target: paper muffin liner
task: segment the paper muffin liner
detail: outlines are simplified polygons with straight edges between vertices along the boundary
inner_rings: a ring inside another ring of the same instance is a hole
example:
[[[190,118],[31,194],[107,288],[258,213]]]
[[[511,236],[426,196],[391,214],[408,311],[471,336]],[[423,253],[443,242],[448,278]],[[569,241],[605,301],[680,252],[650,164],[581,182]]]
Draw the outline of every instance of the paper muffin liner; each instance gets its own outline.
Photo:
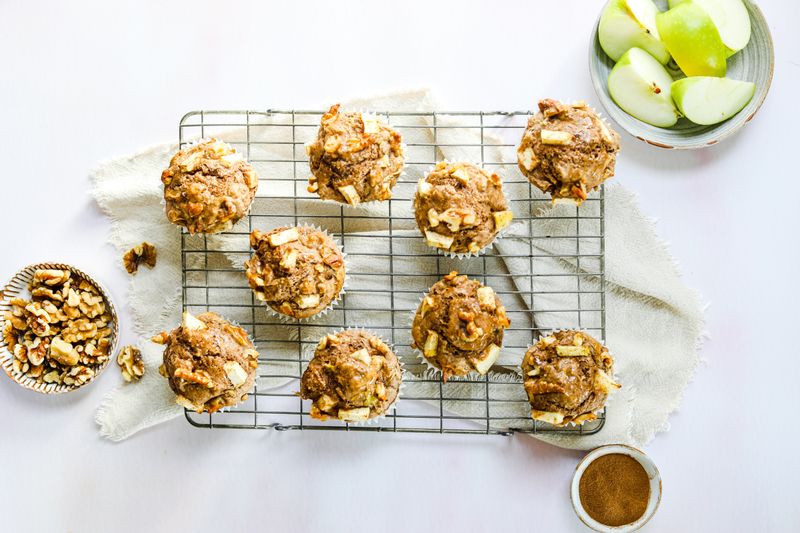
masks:
[[[342,255],[343,259],[345,274],[343,283],[338,295],[323,309],[311,316],[302,318],[297,318],[286,315],[272,308],[266,301],[256,298],[266,309],[270,316],[279,320],[284,324],[288,325],[305,324],[321,318],[325,316],[333,309],[340,304],[348,286],[349,282],[349,271],[350,271],[347,254],[342,249],[340,242],[336,239],[327,231],[313,224],[303,223],[296,226],[286,226],[289,227],[305,227],[322,233],[330,238]],[[248,287],[252,290],[248,282]]]
[[[443,373],[442,369],[433,364],[424,354],[422,350],[414,346],[412,349],[416,357],[425,367],[425,372],[439,379],[443,378]],[[466,374],[462,375],[452,375],[447,381],[458,381],[462,379],[480,379],[491,374],[494,365],[484,374],[480,374],[477,370],[472,370]],[[418,305],[410,312],[407,325],[410,332],[412,342],[416,346],[416,342],[413,337],[413,323],[419,308],[423,300],[427,296],[427,292],[422,295],[418,301]],[[501,350],[504,347],[500,346]]]
[[[5,311],[10,311],[10,300],[29,293],[28,286],[31,281],[36,270],[47,269],[67,270],[79,278],[87,281],[97,289],[103,299],[107,311],[111,317],[109,324],[112,330],[109,348],[109,357],[105,362],[92,367],[94,375],[80,384],[46,383],[30,376],[25,373],[19,373],[13,370],[14,354],[8,349],[4,337],[0,335],[0,365],[8,376],[22,387],[44,394],[58,394],[73,391],[90,384],[107,368],[112,360],[116,360],[116,353],[119,341],[119,321],[115,306],[108,292],[102,284],[91,276],[76,267],[64,263],[50,262],[44,262],[29,265],[18,271],[0,291],[0,331],[4,330],[6,324]]]
[[[489,241],[481,248],[475,252],[454,252],[440,248],[431,246],[425,241],[427,247],[433,249],[442,256],[461,260],[467,258],[478,257],[486,253],[496,242],[504,237],[510,228],[514,225],[513,219],[510,224],[501,230],[497,231],[490,241]],[[459,163],[464,163],[473,165],[485,171],[483,164],[467,161],[456,161]],[[415,189],[412,205],[415,222],[416,224],[416,197],[417,193]],[[424,173],[422,179],[425,179],[429,174],[435,170],[435,165],[428,167]],[[424,241],[426,238],[424,232],[417,223],[417,227]],[[444,159],[441,162],[452,164],[457,162]],[[505,198],[505,191],[503,185],[503,180],[501,176],[501,187]]]
[[[582,413],[582,415],[589,414],[593,414],[597,417],[592,420],[585,420],[577,423],[573,421],[568,422],[562,426],[553,425],[553,427],[574,427],[581,426],[585,423],[593,422],[598,419],[605,409],[607,400],[610,396],[610,392],[607,396],[606,401],[599,409],[586,413]],[[551,335],[558,332],[575,331],[584,333],[584,330],[578,329],[555,329],[551,330]],[[518,372],[522,379],[522,386],[524,386],[524,382],[526,377],[522,368],[522,363],[515,369]],[[618,383],[616,370],[615,369],[616,365],[614,365],[614,371],[612,372],[611,379]],[[528,345],[523,356],[523,360],[527,353],[536,343]],[[598,341],[605,347],[604,341]],[[545,422],[533,419],[536,422],[548,423]],[[540,335],[538,341],[544,336]]]
[[[366,328],[357,326],[355,327],[345,327],[332,332],[326,333],[325,336],[330,335],[336,335],[345,332],[362,332],[370,336],[377,338],[386,344],[395,356],[400,367],[401,375],[401,381],[394,399],[386,408],[382,413],[375,416],[364,421],[346,422],[342,420],[331,418],[322,422],[332,421],[345,423],[351,426],[373,426],[377,425],[390,413],[396,409],[404,390],[406,381],[405,378],[408,372],[405,368],[402,359],[398,356],[393,344]]]
[[[242,216],[236,220],[230,219],[221,227],[212,231],[203,231],[194,233],[190,235],[214,235],[230,231],[235,225],[249,215],[257,195],[257,189],[247,208]],[[217,137],[203,137],[186,143],[182,148],[179,147],[178,151],[184,150],[215,138],[227,145],[237,153],[241,153],[227,142]],[[186,226],[174,223],[169,220],[166,215],[167,204],[164,195],[164,185],[159,186],[161,191],[160,202],[164,215],[164,219],[169,223],[174,226],[188,230]],[[243,159],[251,165],[250,161],[243,157]],[[173,157],[177,151],[172,153]]]

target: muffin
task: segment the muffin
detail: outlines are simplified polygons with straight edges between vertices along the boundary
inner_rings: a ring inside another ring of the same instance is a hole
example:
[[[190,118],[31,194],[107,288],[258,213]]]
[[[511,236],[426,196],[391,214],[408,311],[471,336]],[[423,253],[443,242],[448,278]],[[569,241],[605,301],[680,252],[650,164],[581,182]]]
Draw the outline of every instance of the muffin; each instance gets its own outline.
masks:
[[[314,355],[301,379],[300,397],[313,401],[309,416],[322,420],[332,418],[350,422],[362,422],[385,414],[397,399],[402,379],[402,370],[398,359],[389,346],[376,336],[362,330],[346,330],[325,336],[318,345]]]
[[[401,135],[374,115],[358,112],[340,113],[338,103],[323,115],[316,140],[306,146],[311,171],[313,175],[309,178],[309,192],[315,192],[322,198],[352,205],[372,201],[383,201],[391,198],[391,192],[402,170],[404,162]]]
[[[345,278],[345,267],[343,255],[330,237],[321,231],[307,226],[275,228],[266,234],[254,229],[250,236],[250,245],[254,252],[251,258],[244,263],[248,281],[257,298],[266,303],[276,312],[292,318],[308,318],[326,309],[341,293]]]
[[[258,177],[248,162],[233,148],[220,140],[212,138],[198,142],[178,151],[171,159],[169,167],[162,172],[167,218],[173,223],[187,228],[190,233],[215,233],[228,230],[239,220],[247,214],[258,187]]]
[[[563,426],[569,423],[579,424],[597,418],[595,413],[604,407],[608,394],[621,386],[613,380],[613,359],[606,347],[585,332],[567,330],[555,332],[542,338],[526,352],[522,364],[524,386],[532,408],[531,415],[533,419],[547,422],[557,426]]]
[[[412,326],[413,348],[420,350],[427,361],[442,372],[444,382],[451,376],[463,376],[475,371],[482,375],[487,373],[499,356],[505,327],[511,325],[504,306],[491,287],[484,286],[479,282],[453,271],[431,287],[428,293],[423,299],[414,317]]]
[[[540,111],[530,118],[517,152],[519,169],[532,183],[544,192],[549,193],[554,201],[565,201],[580,205],[589,193],[614,174],[616,156],[619,149],[619,135],[608,127],[602,119],[583,101],[570,105],[546,98],[538,103]]]
[[[491,243],[499,231],[509,225],[513,217],[503,192],[500,176],[469,163],[457,163],[439,162],[433,170],[419,181],[414,201],[414,207],[416,222],[428,245],[454,253],[476,253]]]
[[[165,345],[163,364],[159,371],[168,379],[171,389],[175,392],[177,404],[198,412],[215,412],[224,407],[233,406],[246,399],[254,384],[258,365],[258,354],[245,331],[212,312],[205,312],[196,317],[184,311],[181,325],[168,334],[164,332],[154,337],[153,341]]]

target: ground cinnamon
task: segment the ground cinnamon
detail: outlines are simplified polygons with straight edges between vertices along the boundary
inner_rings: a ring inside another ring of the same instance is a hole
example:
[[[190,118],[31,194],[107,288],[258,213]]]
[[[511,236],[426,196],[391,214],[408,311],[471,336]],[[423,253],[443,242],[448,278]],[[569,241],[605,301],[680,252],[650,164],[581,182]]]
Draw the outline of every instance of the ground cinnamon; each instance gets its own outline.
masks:
[[[634,522],[644,514],[650,497],[650,479],[642,466],[636,459],[624,454],[607,454],[595,459],[584,471],[579,483],[579,497],[584,510],[596,521],[609,526],[619,526]]]

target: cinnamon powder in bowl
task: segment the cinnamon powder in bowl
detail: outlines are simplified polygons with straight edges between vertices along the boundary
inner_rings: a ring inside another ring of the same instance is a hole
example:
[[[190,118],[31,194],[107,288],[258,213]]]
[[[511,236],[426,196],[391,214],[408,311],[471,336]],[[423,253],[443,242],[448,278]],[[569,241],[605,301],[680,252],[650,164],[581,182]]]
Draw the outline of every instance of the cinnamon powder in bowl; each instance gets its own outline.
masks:
[[[661,480],[657,469],[651,460],[641,451],[624,445],[610,445],[598,448],[589,453],[581,462],[576,469],[572,484],[571,493],[573,506],[580,519],[593,530],[604,532],[627,532],[637,530],[647,522],[655,512],[660,501],[661,491]]]

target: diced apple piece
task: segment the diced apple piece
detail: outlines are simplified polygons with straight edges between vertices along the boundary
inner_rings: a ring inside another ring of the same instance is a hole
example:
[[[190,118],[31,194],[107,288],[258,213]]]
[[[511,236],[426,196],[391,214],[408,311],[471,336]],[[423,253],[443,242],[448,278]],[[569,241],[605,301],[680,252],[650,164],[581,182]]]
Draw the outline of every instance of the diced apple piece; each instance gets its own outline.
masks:
[[[296,298],[295,301],[297,305],[300,309],[305,309],[312,308],[320,304],[320,294],[311,294],[309,295],[301,295]]]
[[[224,364],[224,370],[233,387],[238,387],[247,381],[247,374],[240,364],[234,361],[229,361]]]
[[[351,354],[351,358],[352,357],[364,363],[365,364],[369,365],[371,361],[371,356],[366,348],[362,348]]]
[[[465,169],[460,167],[451,172],[450,175],[466,185],[470,179],[469,175]]]
[[[361,200],[358,193],[353,185],[346,185],[338,188],[338,190],[349,204],[354,206],[359,204]]]
[[[531,147],[529,147],[524,150],[518,152],[518,160],[519,164],[523,166],[526,170],[530,171],[537,166],[538,166],[539,162],[538,158],[535,155]]]
[[[426,357],[435,357],[437,354],[438,343],[439,337],[437,333],[433,331],[429,331],[423,348],[423,352]]]
[[[558,356],[567,357],[577,357],[588,356],[590,352],[588,346],[564,346],[560,345],[556,347],[556,351]]]
[[[476,371],[482,375],[486,374],[499,357],[500,353],[500,347],[492,343],[488,348],[486,353],[483,358],[472,360]]]
[[[505,228],[512,222],[513,218],[513,211],[509,210],[505,210],[503,211],[499,211],[492,213],[495,221],[496,230],[499,231]]]
[[[434,247],[445,249],[449,249],[455,239],[453,237],[445,236],[429,230],[426,230],[425,232],[427,244]]]
[[[378,118],[374,115],[367,113],[362,113],[361,116],[363,124],[364,133],[371,134],[377,133],[380,131],[379,122]]]
[[[277,233],[274,233],[269,236],[269,242],[270,246],[275,247],[279,246],[286,243],[295,241],[299,239],[299,234],[297,228],[292,227]]]
[[[432,190],[433,186],[429,183],[423,178],[418,181],[418,193],[424,197],[429,195]]]
[[[363,407],[346,410],[340,409],[338,413],[338,419],[349,422],[356,422],[365,421],[369,419],[370,410],[369,407]]]
[[[496,309],[496,303],[494,290],[491,287],[485,286],[477,289],[477,296],[480,307],[490,310]]]
[[[537,376],[541,373],[541,369],[538,367],[536,367],[527,372],[527,376],[533,377]]]
[[[297,250],[291,249],[280,259],[280,266],[285,269],[292,269],[296,266],[296,262],[298,254]],[[262,282],[263,285],[263,279]]]
[[[559,413],[533,410],[531,412],[531,417],[535,420],[537,420],[555,425],[559,425],[563,424],[563,415]]]
[[[754,83],[723,78],[711,77],[688,77],[674,82],[671,87],[672,98],[683,115],[696,124],[709,125],[725,121],[743,109],[751,100],[755,91]]]
[[[643,49],[649,53],[661,63],[665,64],[670,60],[670,55],[665,45],[637,21],[627,5],[626,0],[611,0],[602,13],[598,29],[598,36],[600,44],[606,54],[614,61],[618,61],[626,51],[634,47]]]
[[[187,311],[184,311],[182,315],[182,321],[181,326],[188,330],[199,330],[206,329],[206,324]]]
[[[540,133],[542,144],[549,145],[566,145],[571,143],[573,136],[571,133],[562,131],[542,129]]]
[[[666,12],[657,14],[656,21],[661,38],[677,64],[687,76],[725,76],[727,65],[726,61],[727,50],[713,21],[707,12],[701,7],[693,2],[685,2],[673,8]]]
[[[638,48],[633,48],[625,53],[609,74],[608,83],[609,92],[614,101],[625,111],[636,118],[654,126],[669,127],[677,123],[678,113],[671,97],[672,78],[665,68],[645,51]]]
[[[323,393],[316,401],[317,406],[320,410],[325,411],[329,411],[338,403],[337,399],[329,395]]]

